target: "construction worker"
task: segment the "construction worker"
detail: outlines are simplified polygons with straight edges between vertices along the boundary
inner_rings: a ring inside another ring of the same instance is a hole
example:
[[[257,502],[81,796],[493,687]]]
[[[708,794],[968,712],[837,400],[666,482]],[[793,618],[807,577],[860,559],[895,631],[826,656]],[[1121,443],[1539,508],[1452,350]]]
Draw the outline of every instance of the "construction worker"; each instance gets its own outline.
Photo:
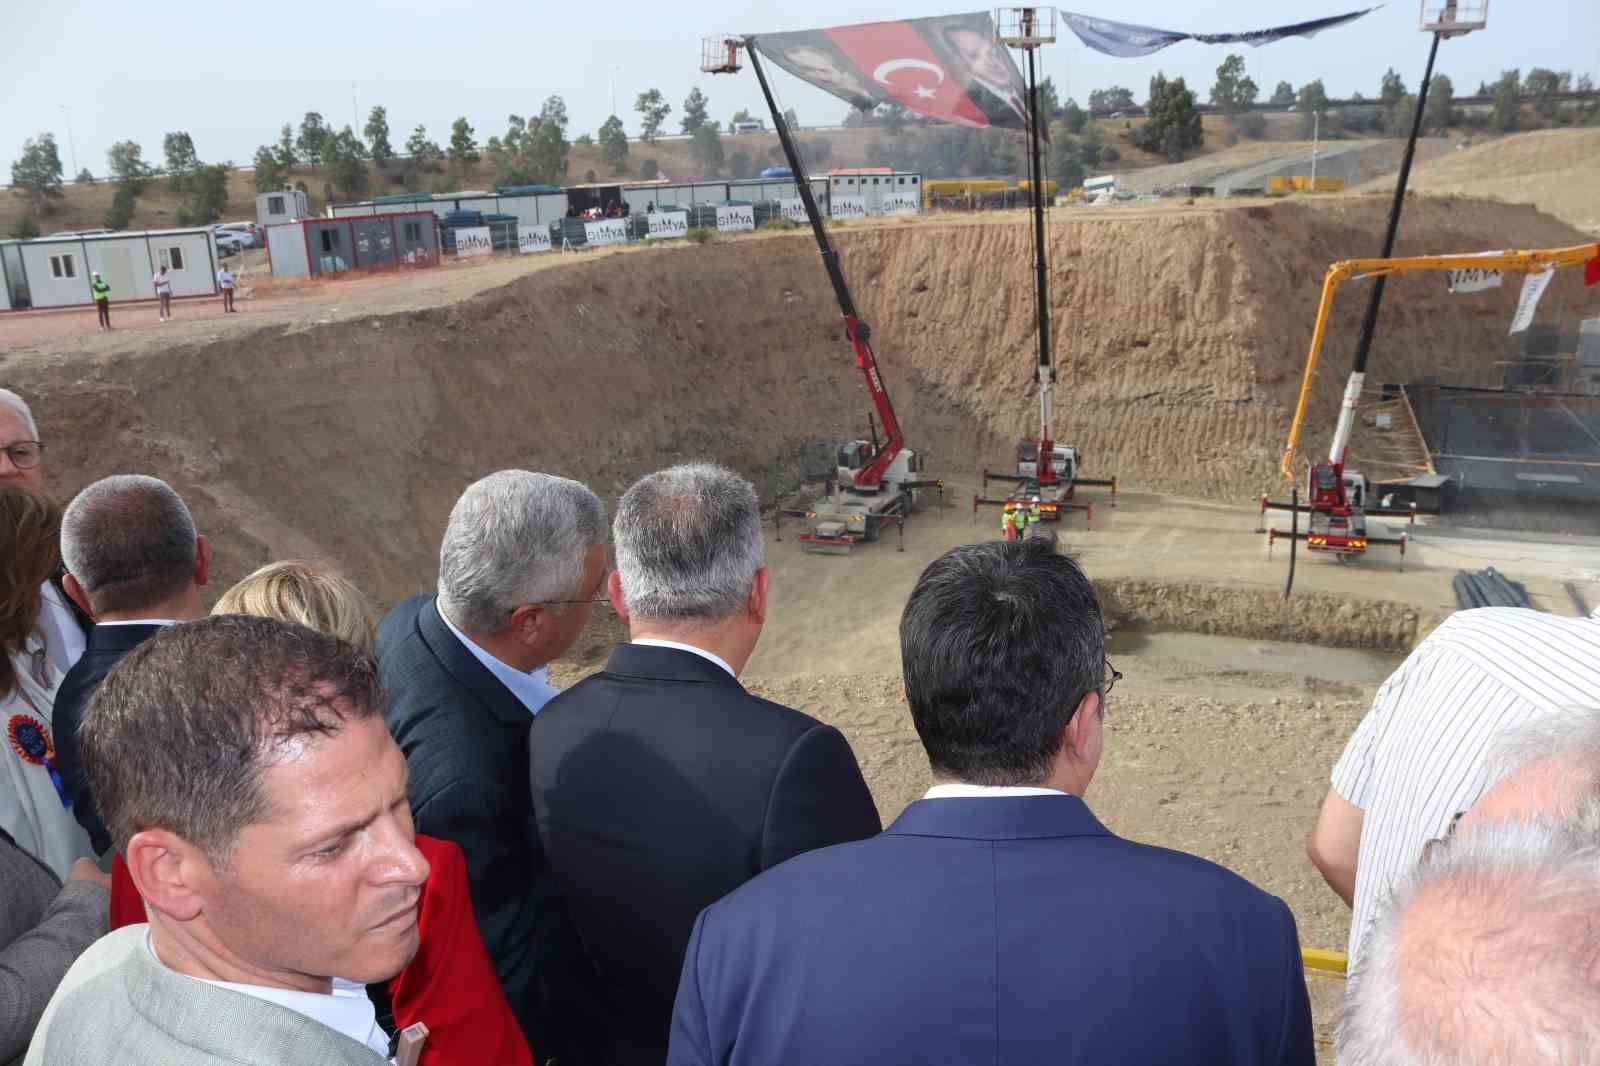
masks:
[[[1029,512],[1029,519],[1030,525],[1037,526],[1042,520],[1042,511],[1040,496],[1036,495],[1032,497],[1031,506]]]
[[[111,326],[109,312],[109,305],[110,287],[104,280],[99,272],[92,273],[91,289],[92,297],[96,306],[100,331],[111,331]]]
[[[1018,502],[1013,509],[1016,527],[1016,539],[1020,541],[1026,538],[1029,522],[1029,513],[1025,506],[1022,502]]]
[[[1009,508],[1002,508],[1002,538],[1006,541],[1014,541],[1018,538],[1014,513]]]

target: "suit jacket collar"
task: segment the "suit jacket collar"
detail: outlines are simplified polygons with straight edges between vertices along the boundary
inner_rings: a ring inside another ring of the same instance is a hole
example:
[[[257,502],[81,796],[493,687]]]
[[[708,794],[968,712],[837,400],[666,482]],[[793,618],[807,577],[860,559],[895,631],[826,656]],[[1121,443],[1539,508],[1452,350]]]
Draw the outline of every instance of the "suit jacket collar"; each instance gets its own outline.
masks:
[[[1064,794],[1060,796],[986,797],[919,800],[909,805],[884,833],[894,835],[941,837],[993,840],[1099,836],[1115,836],[1098,821],[1081,798]]]
[[[533,717],[525,705],[475,657],[445,625],[438,611],[436,597],[428,597],[418,611],[416,623],[422,638],[440,664],[462,687],[476,696],[494,716],[509,725],[530,725]]]
[[[159,964],[145,943],[146,925],[128,927],[140,931],[130,939],[122,973],[132,1007],[141,1017],[180,1044],[229,1061],[266,1066],[278,1062],[286,1049],[292,1050],[294,1061],[352,1064],[382,1064],[386,1060],[358,1042],[291,1009],[179,974]]]
[[[166,627],[156,624],[139,624],[135,625],[95,625],[88,633],[87,650],[93,652],[124,654],[155,635]]]
[[[648,680],[702,683],[730,686],[743,690],[741,684],[718,665],[690,652],[664,647],[624,643],[616,646],[604,670],[611,675]]]

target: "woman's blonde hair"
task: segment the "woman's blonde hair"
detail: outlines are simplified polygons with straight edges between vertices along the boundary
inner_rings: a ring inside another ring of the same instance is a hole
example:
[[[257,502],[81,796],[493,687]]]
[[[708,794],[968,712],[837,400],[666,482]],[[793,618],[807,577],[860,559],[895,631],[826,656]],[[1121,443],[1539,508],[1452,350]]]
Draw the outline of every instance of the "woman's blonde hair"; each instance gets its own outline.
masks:
[[[360,590],[342,576],[299,561],[290,560],[271,563],[255,571],[228,590],[212,608],[212,615],[235,614],[265,617],[294,622],[335,637],[370,652],[373,645],[373,627],[367,603]]]

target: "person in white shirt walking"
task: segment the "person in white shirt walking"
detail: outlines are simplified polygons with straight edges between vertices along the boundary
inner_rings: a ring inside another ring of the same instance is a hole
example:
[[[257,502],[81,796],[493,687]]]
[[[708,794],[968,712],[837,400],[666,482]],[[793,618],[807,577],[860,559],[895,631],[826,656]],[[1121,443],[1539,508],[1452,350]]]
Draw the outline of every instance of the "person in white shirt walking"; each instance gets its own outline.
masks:
[[[156,294],[159,300],[159,308],[160,320],[164,322],[171,318],[171,306],[172,288],[167,266],[163,265],[153,277],[153,283]]]
[[[236,311],[234,304],[235,286],[235,277],[224,263],[217,272],[216,278],[222,297],[224,313],[232,313]]]

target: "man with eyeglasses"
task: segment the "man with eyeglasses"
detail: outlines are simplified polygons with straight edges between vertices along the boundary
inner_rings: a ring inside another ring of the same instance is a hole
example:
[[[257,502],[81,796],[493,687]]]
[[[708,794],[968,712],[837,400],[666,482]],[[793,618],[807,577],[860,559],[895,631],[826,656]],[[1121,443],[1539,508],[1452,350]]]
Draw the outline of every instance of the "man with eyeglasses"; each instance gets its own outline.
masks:
[[[411,769],[408,791],[418,832],[458,843],[465,856],[474,915],[505,992],[539,1062],[554,1056],[575,1062],[561,1027],[573,1013],[545,999],[551,970],[579,965],[552,889],[533,819],[529,785],[528,733],[535,717],[556,692],[547,679],[547,664],[567,652],[586,623],[605,578],[606,509],[594,493],[578,482],[542,473],[508,469],[485,477],[467,487],[451,511],[441,546],[437,596],[419,595],[395,607],[379,625],[376,641],[382,686],[391,696],[385,718]]]
[[[36,492],[43,492],[44,472],[43,457],[44,445],[29,405],[15,392],[0,387],[0,481],[17,483]],[[62,584],[63,573],[58,573],[42,585],[43,598],[38,623],[44,633],[47,653],[57,678],[65,674],[83,654],[91,621],[67,595]]]
[[[906,696],[936,783],[876,838],[805,853],[757,878],[702,912],[689,943],[675,1007],[668,1066],[795,1066],[834,1062],[990,1062],[1002,1065],[1122,1063],[1313,1064],[1316,1057],[1294,918],[1285,904],[1219,866],[1189,855],[1120,839],[1099,823],[1083,799],[1102,757],[1104,697],[1119,675],[1105,659],[1103,620],[1093,586],[1046,534],[1025,541],[994,541],[954,548],[924,570],[903,612],[900,630]]]

